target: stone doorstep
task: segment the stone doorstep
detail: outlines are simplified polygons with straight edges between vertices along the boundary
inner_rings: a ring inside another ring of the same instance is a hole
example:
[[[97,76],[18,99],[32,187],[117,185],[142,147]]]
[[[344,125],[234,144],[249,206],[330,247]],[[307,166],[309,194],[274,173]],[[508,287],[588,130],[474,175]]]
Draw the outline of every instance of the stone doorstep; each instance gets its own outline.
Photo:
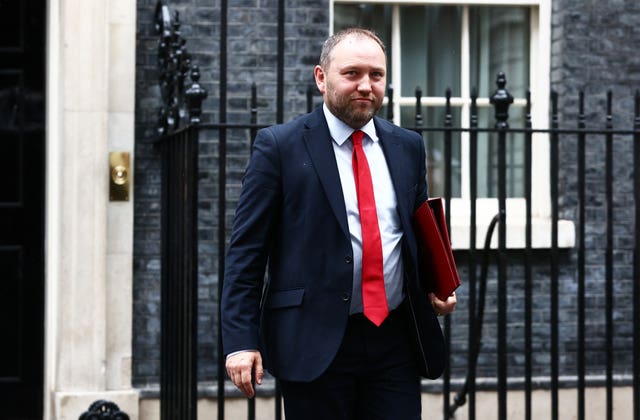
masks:
[[[92,403],[98,400],[105,400],[115,403],[121,411],[125,412],[129,416],[130,420],[138,420],[139,416],[139,392],[133,388],[129,390],[107,391],[95,391],[89,392],[77,391],[53,392],[53,405],[51,419],[58,420],[77,420],[81,414],[87,411]]]

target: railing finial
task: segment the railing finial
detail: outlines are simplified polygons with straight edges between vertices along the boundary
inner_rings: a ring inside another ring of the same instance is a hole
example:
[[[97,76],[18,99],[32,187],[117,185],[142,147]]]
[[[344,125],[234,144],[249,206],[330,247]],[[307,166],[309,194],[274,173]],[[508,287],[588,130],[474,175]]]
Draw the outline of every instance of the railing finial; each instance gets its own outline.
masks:
[[[196,64],[191,67],[191,75],[190,75],[192,82],[191,86],[186,90],[185,95],[187,99],[189,116],[189,122],[193,124],[198,124],[200,121],[200,116],[202,112],[202,102],[207,96],[207,91],[199,83],[200,75],[199,68]]]
[[[505,89],[506,83],[506,78],[504,72],[499,72],[496,79],[497,89],[490,98],[490,103],[494,105],[496,122],[495,127],[499,129],[504,129],[509,127],[508,122],[508,111],[509,107],[513,102],[513,96]]]
[[[180,128],[186,124],[200,122],[202,101],[206,98],[207,92],[199,83],[200,72],[198,68],[192,64],[191,56],[186,47],[186,39],[181,35],[181,24],[179,11],[175,11],[172,16],[167,6],[160,0],[156,7],[156,29],[159,33],[158,56],[159,78],[161,97],[161,109],[158,114],[158,124],[157,133],[162,136]],[[184,83],[190,73],[192,84]]]

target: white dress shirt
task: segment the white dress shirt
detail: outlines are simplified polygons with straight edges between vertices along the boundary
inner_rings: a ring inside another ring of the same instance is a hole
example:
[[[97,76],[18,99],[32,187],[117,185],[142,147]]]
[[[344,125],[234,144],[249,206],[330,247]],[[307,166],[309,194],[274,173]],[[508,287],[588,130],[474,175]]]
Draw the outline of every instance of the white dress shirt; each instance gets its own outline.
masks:
[[[363,147],[371,173],[382,245],[385,289],[389,310],[397,309],[404,297],[402,288],[403,282],[403,269],[401,259],[401,241],[403,234],[397,210],[397,202],[395,192],[384,154],[375,130],[375,126],[372,120],[359,130],[364,131]],[[354,130],[336,117],[323,104],[323,110],[328,124],[342,187],[353,253],[353,284],[350,314],[362,313],[362,244],[361,227],[352,164],[352,143],[349,138]],[[250,349],[230,353],[227,358]]]
[[[393,310],[402,302],[403,296],[402,286],[403,282],[403,271],[401,257],[401,241],[403,234],[397,209],[397,199],[382,147],[377,136],[374,124],[372,119],[359,130],[364,131],[363,147],[371,173],[382,245],[385,288],[389,310]],[[330,132],[343,192],[353,252],[353,286],[350,313],[359,313],[363,312],[361,283],[362,279],[362,240],[360,219],[352,163],[352,143],[349,138],[354,130],[336,117],[323,104],[323,110]]]

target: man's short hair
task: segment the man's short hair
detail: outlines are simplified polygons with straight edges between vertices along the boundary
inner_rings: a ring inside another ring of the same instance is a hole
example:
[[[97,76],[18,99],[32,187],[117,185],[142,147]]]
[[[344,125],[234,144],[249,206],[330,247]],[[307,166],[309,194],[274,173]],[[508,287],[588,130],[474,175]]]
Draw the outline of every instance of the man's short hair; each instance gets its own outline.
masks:
[[[320,61],[319,63],[322,68],[326,68],[330,61],[330,55],[334,47],[339,43],[349,36],[353,35],[370,38],[376,42],[381,48],[384,54],[386,55],[386,49],[384,44],[374,31],[368,29],[353,27],[355,28],[348,28],[335,33],[325,40],[320,57]]]

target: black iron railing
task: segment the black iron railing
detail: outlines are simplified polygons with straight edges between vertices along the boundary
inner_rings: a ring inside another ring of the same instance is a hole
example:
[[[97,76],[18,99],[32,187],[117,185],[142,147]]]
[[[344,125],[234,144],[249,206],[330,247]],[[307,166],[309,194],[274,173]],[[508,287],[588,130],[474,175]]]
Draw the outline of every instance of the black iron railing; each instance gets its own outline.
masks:
[[[454,126],[451,108],[451,93],[447,93],[445,117],[440,127],[426,127],[422,118],[421,91],[416,91],[415,122],[410,128],[424,134],[435,133],[444,139],[444,194],[449,224],[452,198],[452,147],[455,133],[465,133],[469,139],[469,248],[456,252],[466,271],[463,281],[468,306],[459,310],[468,312],[467,373],[447,370],[439,386],[443,396],[443,418],[447,418],[466,401],[469,419],[476,417],[477,352],[483,352],[483,327],[495,324],[495,381],[483,386],[497,391],[498,418],[507,419],[507,394],[513,388],[524,388],[525,419],[532,419],[532,390],[542,387],[550,389],[551,409],[548,418],[559,419],[559,389],[565,386],[577,390],[577,419],[585,419],[585,387],[595,384],[606,388],[606,415],[612,417],[614,388],[619,385],[632,385],[634,419],[640,420],[640,172],[640,95],[636,92],[633,128],[617,129],[613,127],[612,94],[607,94],[607,107],[601,128],[587,128],[583,96],[580,92],[575,128],[561,127],[557,93],[551,95],[549,128],[532,128],[530,95],[527,95],[523,127],[509,126],[508,112],[511,101],[504,75],[498,75],[496,91],[490,100],[495,112],[495,127],[479,127],[477,94],[471,96],[470,118],[465,127]],[[227,208],[232,206],[227,197],[228,136],[240,132],[250,143],[258,129],[268,124],[258,124],[256,87],[252,87],[248,123],[227,123],[226,0],[221,0],[219,123],[199,123],[200,106],[206,94],[199,85],[197,72],[180,36],[177,15],[172,21],[167,8],[159,4],[157,13],[161,37],[159,56],[161,86],[165,103],[159,119],[160,145],[163,157],[162,280],[162,338],[161,399],[163,419],[194,419],[197,399],[196,357],[197,337],[197,210],[198,144],[202,132],[213,133],[218,143],[218,168],[209,168],[218,175],[217,261],[219,293],[222,285],[225,249],[228,231]],[[497,144],[497,249],[476,250],[478,232],[478,135],[487,133],[495,137]],[[549,142],[550,245],[543,257],[533,247],[532,187],[535,170],[532,165],[532,149],[536,133]],[[506,146],[517,134],[523,143],[524,163],[525,238],[524,247],[516,251],[508,249]],[[620,268],[616,253],[620,249],[631,255],[632,309],[632,329],[623,337],[624,351],[632,353],[632,373],[616,375],[614,360],[616,355],[614,322],[615,274]],[[521,266],[522,294],[522,346],[515,349],[509,341],[509,315],[516,313],[509,306],[509,289],[516,280],[508,274],[515,264]],[[594,349],[588,338],[589,283],[602,285],[604,304],[596,308],[604,312],[604,345]],[[587,213],[594,210],[587,193],[596,183],[603,192],[602,203],[595,211],[602,210],[602,254],[589,244]],[[633,194],[629,222],[628,243],[621,245],[616,228],[616,187],[624,183],[623,190]],[[576,316],[568,320],[559,300],[562,283],[568,281],[562,270],[575,273]],[[561,215],[575,211],[576,247],[568,251],[561,249],[558,240]],[[586,157],[593,143],[600,147],[601,139],[604,143],[604,177],[599,181],[590,180]],[[550,341],[542,346],[536,342],[535,328],[542,328],[533,302],[541,297],[533,291],[544,287],[549,312],[543,317]],[[559,328],[575,327],[575,370],[561,366],[560,359],[565,340]],[[617,163],[613,157],[616,144],[632,153],[633,175],[631,179],[616,177]],[[225,379],[224,359],[217,357],[217,403],[219,420],[225,417]],[[594,368],[588,368],[586,355],[601,351],[604,361],[602,379],[593,380]],[[496,312],[479,323],[484,305],[479,295],[484,292],[495,294]],[[561,146],[575,147],[575,172],[560,167],[567,161],[567,153],[561,155]],[[283,121],[283,79],[279,75],[276,124]],[[279,0],[278,19],[279,46],[284,45],[284,1]],[[510,371],[509,358],[517,351],[523,360],[522,373]],[[542,380],[534,356],[542,349],[548,360]],[[281,419],[282,413],[280,394],[276,383],[274,418]],[[393,90],[389,88],[386,118],[393,119]],[[442,322],[451,347],[452,319],[448,316]],[[278,47],[278,75],[284,74],[284,50]],[[495,267],[493,288],[485,282],[489,263]],[[248,419],[255,418],[255,402],[248,400]],[[307,99],[308,110],[314,107],[314,96],[310,88]],[[602,268],[602,275],[588,271],[594,264]],[[222,347],[218,325],[218,351]],[[460,380],[465,374],[468,379],[463,386]],[[190,73],[190,88],[184,86]],[[575,195],[575,205],[566,199]],[[459,391],[452,403],[451,393]]]
[[[201,105],[207,93],[200,85],[198,67],[192,64],[190,55],[185,46],[186,42],[180,34],[180,23],[178,13],[171,18],[168,7],[159,2],[156,9],[156,27],[160,37],[158,49],[159,79],[163,102],[158,119],[158,143],[162,160],[162,175],[161,248],[162,252],[161,287],[161,369],[160,382],[161,420],[191,420],[197,418],[197,396],[198,244],[198,147],[199,141],[198,124],[200,120]]]

